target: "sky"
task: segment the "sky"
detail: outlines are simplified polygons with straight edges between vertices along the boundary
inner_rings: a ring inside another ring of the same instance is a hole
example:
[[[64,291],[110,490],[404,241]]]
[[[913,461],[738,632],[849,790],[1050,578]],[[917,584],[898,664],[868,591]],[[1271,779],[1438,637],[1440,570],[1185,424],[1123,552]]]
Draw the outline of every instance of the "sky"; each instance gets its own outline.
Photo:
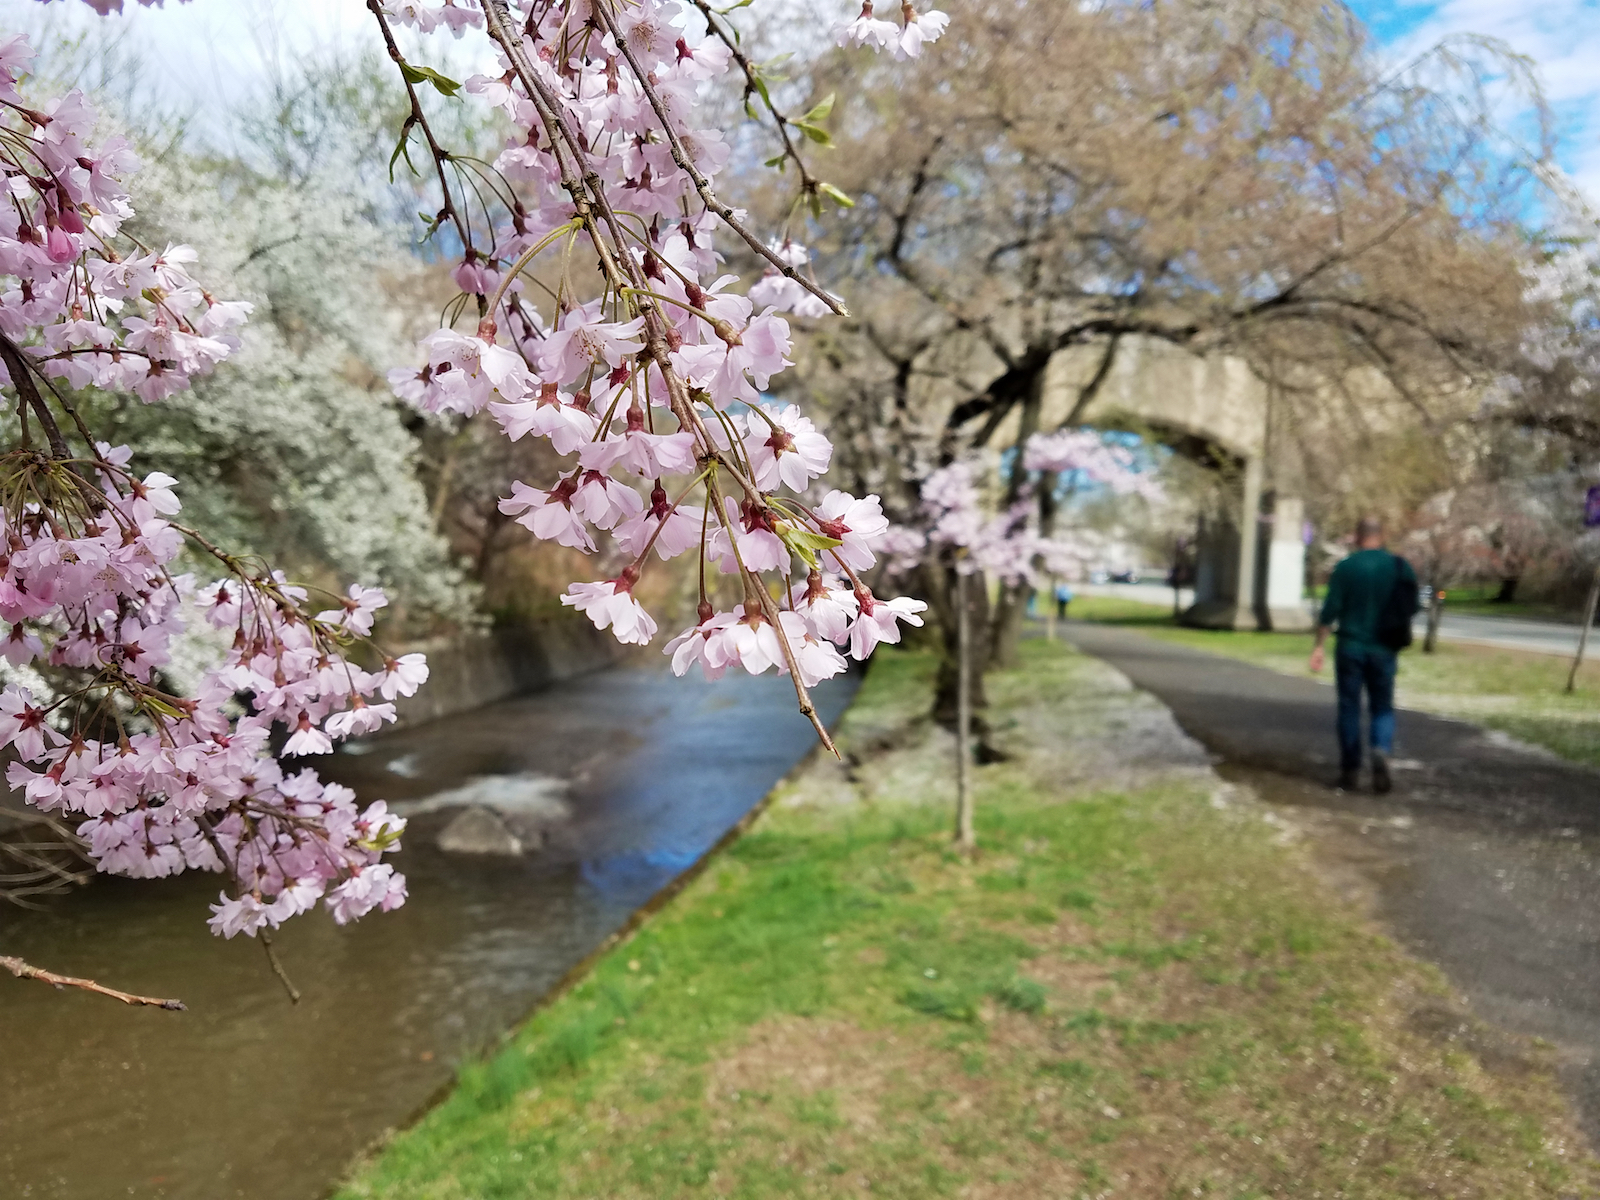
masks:
[[[127,14],[103,19],[149,52],[172,98],[202,122],[242,97],[267,74],[273,62],[302,49],[337,41],[353,44],[371,41],[375,30],[362,0],[168,0],[164,9],[143,9],[126,0]],[[1452,34],[1475,33],[1496,37],[1538,62],[1541,81],[1559,117],[1559,162],[1591,200],[1600,206],[1600,0],[1350,0],[1351,7],[1368,25],[1397,64]],[[80,28],[103,20],[84,4],[66,0],[42,5],[36,0],[0,0],[0,29],[33,28],[43,18]],[[952,14],[959,16],[960,0],[948,0]]]
[[[1558,119],[1558,160],[1594,205],[1600,206],[1600,0],[1417,0],[1348,0],[1353,11],[1362,18],[1397,64],[1451,35],[1474,33],[1498,38],[1537,63],[1539,77]]]

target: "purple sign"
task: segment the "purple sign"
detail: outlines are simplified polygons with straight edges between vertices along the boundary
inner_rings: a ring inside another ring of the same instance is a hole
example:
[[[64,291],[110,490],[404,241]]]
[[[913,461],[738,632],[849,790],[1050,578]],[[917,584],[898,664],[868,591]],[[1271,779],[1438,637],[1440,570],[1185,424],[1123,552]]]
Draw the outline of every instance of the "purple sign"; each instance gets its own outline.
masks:
[[[1588,487],[1586,495],[1584,509],[1584,523],[1586,527],[1600,526],[1600,485]]]

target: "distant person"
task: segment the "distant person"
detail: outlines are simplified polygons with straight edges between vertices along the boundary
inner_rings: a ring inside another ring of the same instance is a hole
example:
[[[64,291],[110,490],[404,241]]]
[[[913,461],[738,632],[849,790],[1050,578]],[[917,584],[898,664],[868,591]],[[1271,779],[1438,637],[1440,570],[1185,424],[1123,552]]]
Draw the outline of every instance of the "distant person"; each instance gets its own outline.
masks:
[[[1064,583],[1060,583],[1055,586],[1054,596],[1057,608],[1058,619],[1066,619],[1068,607],[1074,597],[1074,592]]]
[[[1398,651],[1411,643],[1411,618],[1417,610],[1418,588],[1415,573],[1406,560],[1385,550],[1383,528],[1377,516],[1362,517],[1356,529],[1357,549],[1334,568],[1320,615],[1309,669],[1318,673],[1324,665],[1324,645],[1330,630],[1337,629],[1335,661],[1338,704],[1337,727],[1340,750],[1339,788],[1355,789],[1362,760],[1361,733],[1361,696],[1366,690],[1370,717],[1369,735],[1373,790],[1381,795],[1393,789],[1389,760],[1392,754],[1395,717],[1393,703]]]

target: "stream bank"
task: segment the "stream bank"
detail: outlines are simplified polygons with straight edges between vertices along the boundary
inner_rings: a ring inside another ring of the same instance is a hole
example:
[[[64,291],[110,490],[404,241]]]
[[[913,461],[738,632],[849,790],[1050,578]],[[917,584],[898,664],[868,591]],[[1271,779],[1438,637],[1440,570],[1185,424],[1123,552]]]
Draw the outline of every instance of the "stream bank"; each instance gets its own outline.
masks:
[[[277,951],[305,999],[291,1008],[254,941],[213,939],[204,922],[220,880],[194,873],[154,882],[99,878],[93,887],[52,899],[44,913],[0,911],[0,947],[52,969],[186,1000],[188,1013],[127,1009],[99,998],[2,978],[6,1046],[0,1065],[0,1195],[55,1200],[103,1200],[110,1195],[181,1200],[317,1200],[350,1159],[384,1130],[402,1123],[549,988],[737,822],[815,743],[786,680],[731,675],[716,686],[647,668],[617,667],[360,744],[325,763],[328,776],[417,813],[396,863],[410,881],[411,900],[403,909],[339,929],[319,913],[293,922],[277,938]],[[467,787],[477,803],[562,809],[534,851],[518,857],[448,855],[433,844],[451,814],[429,801]],[[825,719],[836,719],[858,683],[853,675],[816,690]]]
[[[1600,1172],[1557,1085],[1550,1048],[1484,1026],[1434,969],[1406,955],[1316,871],[1290,821],[1217,773],[1164,707],[1109,668],[1059,645],[1024,643],[1021,669],[989,675],[992,729],[1010,759],[977,770],[980,855],[968,862],[950,852],[951,738],[925,719],[934,661],[908,652],[881,654],[838,734],[844,763],[817,758],[780,790],[753,829],[569,993],[530,1020],[499,1053],[464,1072],[454,1094],[352,1175],[341,1200],[469,1200],[489,1196],[660,1198],[672,1197],[1166,1195],[1565,1197],[1600,1191]]]

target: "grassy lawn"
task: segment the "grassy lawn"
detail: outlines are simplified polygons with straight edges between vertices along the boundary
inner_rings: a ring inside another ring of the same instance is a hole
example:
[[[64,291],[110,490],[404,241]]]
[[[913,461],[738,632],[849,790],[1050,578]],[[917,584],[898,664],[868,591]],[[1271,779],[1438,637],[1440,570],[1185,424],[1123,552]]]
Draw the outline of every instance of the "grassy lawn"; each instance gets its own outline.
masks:
[[[1419,643],[1401,654],[1396,700],[1402,706],[1468,720],[1543,747],[1574,761],[1600,767],[1600,662],[1591,657],[1580,671],[1576,692],[1568,696],[1564,691],[1570,660],[1557,656],[1440,642],[1434,654],[1423,654]],[[1265,633],[1198,630],[1175,626],[1168,608],[1119,598],[1079,597],[1069,607],[1072,618],[1127,625],[1169,641],[1242,660],[1283,673],[1312,678],[1306,665],[1313,639],[1310,633]],[[1332,683],[1331,663],[1320,678]]]
[[[1518,600],[1507,603],[1497,603],[1493,599],[1499,590],[1498,584],[1469,584],[1448,586],[1448,607],[1450,611],[1472,615],[1517,617],[1575,623],[1581,619],[1581,612],[1543,600],[1524,601]],[[1312,590],[1319,600],[1326,592],[1325,583]]]
[[[338,1197],[467,1200],[534,1197],[1336,1197],[1595,1195],[1600,1169],[1580,1147],[1541,1048],[1485,1031],[1464,1014],[1433,971],[1406,957],[1320,886],[1279,826],[1192,760],[1137,772],[1124,746],[1182,745],[1163,710],[1094,661],[1039,641],[1026,646],[1024,667],[991,677],[991,719],[1012,758],[977,771],[981,855],[967,863],[948,852],[950,737],[922,721],[933,663],[923,655],[882,655],[839,734],[846,765],[818,760],[782,787],[758,825],[574,989],[538,1013],[491,1058],[464,1066],[454,1094],[353,1173]]]

